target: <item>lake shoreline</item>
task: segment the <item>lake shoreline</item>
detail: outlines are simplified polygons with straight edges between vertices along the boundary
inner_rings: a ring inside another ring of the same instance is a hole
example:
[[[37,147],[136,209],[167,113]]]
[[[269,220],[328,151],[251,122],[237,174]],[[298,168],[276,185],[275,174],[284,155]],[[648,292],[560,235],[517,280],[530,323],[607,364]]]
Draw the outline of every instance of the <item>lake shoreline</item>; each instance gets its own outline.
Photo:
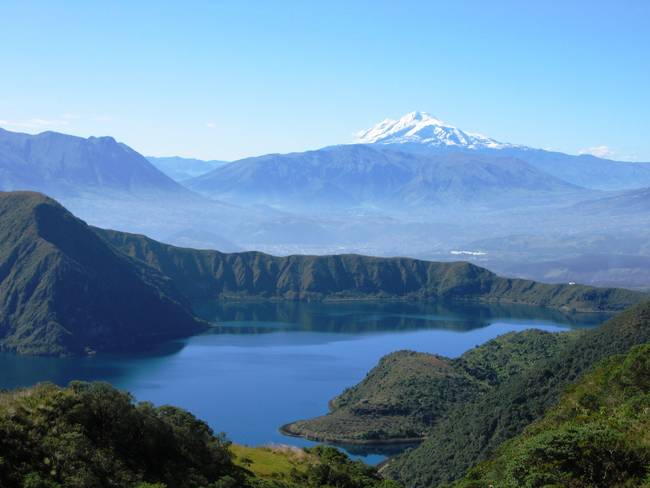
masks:
[[[527,301],[506,298],[466,297],[457,296],[445,298],[413,294],[399,296],[391,295],[386,296],[378,295],[350,296],[300,296],[292,297],[276,296],[270,297],[256,296],[222,295],[210,300],[221,304],[238,303],[280,303],[284,302],[305,303],[320,303],[329,304],[363,302],[419,303],[432,305],[437,304],[475,304],[517,306],[540,308],[558,311],[565,313],[590,314],[615,313],[623,310],[619,307],[601,308],[591,308],[546,305]]]

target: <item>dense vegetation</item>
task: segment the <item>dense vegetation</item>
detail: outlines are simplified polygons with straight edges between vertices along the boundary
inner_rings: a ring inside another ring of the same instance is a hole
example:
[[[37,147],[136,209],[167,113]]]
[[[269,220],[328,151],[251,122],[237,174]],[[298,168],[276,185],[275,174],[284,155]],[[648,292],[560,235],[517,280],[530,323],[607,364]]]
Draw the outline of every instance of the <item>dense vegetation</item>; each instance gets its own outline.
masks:
[[[483,395],[513,376],[531,367],[539,361],[552,355],[569,340],[570,334],[554,334],[537,330],[530,330],[520,333],[509,333],[468,351],[459,358],[451,359],[430,354],[402,351],[385,356],[360,384],[348,389],[330,403],[331,411],[328,415],[309,420],[295,422],[283,427],[284,432],[317,440],[351,443],[366,443],[422,440],[438,420],[447,413]]]
[[[294,299],[400,298],[518,303],[582,311],[612,311],[621,310],[643,299],[646,295],[628,290],[572,285],[549,285],[526,280],[502,278],[487,270],[466,262],[443,263],[404,258],[380,258],[357,255],[301,256],[276,257],[257,252],[227,253],[180,248],[160,243],[139,235],[97,229],[98,233],[122,252],[140,260],[169,276],[183,293],[194,300],[203,299],[253,298]]]
[[[214,435],[209,427],[186,411],[168,406],[156,408],[148,403],[134,403],[129,394],[115,390],[109,384],[73,382],[66,389],[47,384],[0,394],[0,486],[32,488],[239,488],[315,488],[335,486],[341,488],[399,488],[395,482],[383,480],[374,468],[351,460],[335,449],[319,447],[304,452],[298,449],[270,454],[263,448],[232,449],[223,435]]]
[[[611,355],[624,353],[634,346],[650,342],[650,303],[645,303],[620,314],[596,329],[571,334],[565,346],[561,347],[552,355],[506,380],[474,401],[451,410],[435,424],[426,440],[418,447],[390,461],[384,470],[388,476],[402,481],[409,487],[430,487],[459,478],[472,466],[485,459],[503,442],[521,433],[526,426],[540,417],[556,403],[562,391],[601,360]]]
[[[156,270],[115,250],[86,225],[54,201],[40,194],[27,192],[0,193],[0,349],[32,354],[82,354],[92,351],[122,351],[145,346],[158,341],[192,333],[205,325],[193,316],[188,301],[165,276]]]
[[[77,382],[64,389],[48,384],[39,385],[33,388],[6,393],[0,397],[0,486],[57,487],[134,487],[144,481],[172,486],[200,487],[224,478],[237,476],[237,471],[232,463],[227,441],[222,436],[214,436],[208,426],[185,411],[171,407],[154,408],[151,404],[143,403],[135,405],[129,395],[118,391],[106,384]]]
[[[626,355],[614,356],[603,361],[596,370],[588,374],[566,392],[558,404],[518,436],[502,445],[490,459],[474,468],[461,480],[453,485],[458,488],[479,488],[490,486],[509,488],[553,486],[575,488],[588,487],[601,488],[630,487],[650,487],[650,345],[638,346]]]

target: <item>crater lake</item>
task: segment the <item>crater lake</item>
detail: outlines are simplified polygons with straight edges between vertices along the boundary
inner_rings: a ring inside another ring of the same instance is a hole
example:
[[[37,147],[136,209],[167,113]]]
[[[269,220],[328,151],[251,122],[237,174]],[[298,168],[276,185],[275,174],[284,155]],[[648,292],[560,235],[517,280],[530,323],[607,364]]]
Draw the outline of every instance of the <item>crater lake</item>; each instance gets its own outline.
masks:
[[[73,380],[101,380],[132,393],[136,400],[180,406],[207,421],[216,432],[225,432],[233,442],[252,445],[277,443],[307,446],[314,442],[282,435],[277,428],[289,422],[326,413],[329,400],[360,381],[382,356],[397,350],[408,349],[454,357],[473,347],[504,333],[534,328],[558,332],[572,328],[596,326],[609,316],[602,314],[566,314],[559,311],[525,306],[486,305],[459,303],[383,302],[341,302],[317,303],[285,302],[208,302],[194,305],[196,313],[216,326],[202,334],[171,342],[146,353],[129,355],[84,357],[34,357],[0,353],[1,388],[13,388],[48,381],[63,385]],[[352,454],[374,463],[405,446],[345,447]]]

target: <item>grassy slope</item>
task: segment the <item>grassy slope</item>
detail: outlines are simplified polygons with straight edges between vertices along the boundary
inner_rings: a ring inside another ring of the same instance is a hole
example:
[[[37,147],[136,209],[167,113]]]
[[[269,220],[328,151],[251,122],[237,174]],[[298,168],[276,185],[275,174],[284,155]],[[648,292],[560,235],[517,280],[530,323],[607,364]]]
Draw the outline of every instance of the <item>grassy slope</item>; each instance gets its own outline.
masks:
[[[448,412],[483,395],[514,375],[530,367],[567,343],[571,334],[555,334],[534,330],[518,333],[509,333],[490,341],[467,352],[455,360],[430,354],[402,351],[385,356],[361,383],[345,391],[331,402],[331,411],[328,415],[309,420],[299,421],[283,427],[286,433],[323,441],[351,443],[370,443],[420,440],[426,436],[438,420]]]
[[[291,482],[292,478],[292,470],[296,470],[300,472],[305,473],[309,464],[315,463],[317,459],[315,455],[310,455],[302,449],[285,446],[269,446],[255,447],[233,444],[230,449],[234,456],[233,461],[242,468],[247,469],[256,474],[255,475],[265,479]]]
[[[441,263],[405,258],[382,258],[354,255],[276,257],[257,252],[225,253],[180,248],[160,243],[139,235],[96,229],[102,237],[126,254],[142,261],[171,277],[180,290],[192,299],[243,298],[300,299],[393,298],[448,299],[527,304],[582,311],[621,310],[643,299],[646,295],[628,290],[589,287],[580,285],[548,285],[525,280],[502,278],[487,270],[465,262]]]
[[[638,346],[626,355],[614,356],[606,359],[565,393],[558,404],[518,436],[505,443],[486,461],[474,468],[461,480],[453,485],[458,488],[478,488],[488,486],[497,486],[507,488],[546,486],[615,488],[633,486],[650,486],[650,345]]]
[[[555,404],[564,388],[605,357],[626,352],[632,347],[650,341],[650,303],[644,303],[618,315],[597,329],[582,332],[578,340],[571,341],[552,356],[540,362],[532,368],[514,376],[475,401],[451,410],[435,425],[427,439],[421,446],[391,460],[385,467],[386,474],[405,483],[409,487],[431,487],[459,478],[473,465],[484,459],[503,442],[521,433],[526,426],[543,415],[546,410]]]

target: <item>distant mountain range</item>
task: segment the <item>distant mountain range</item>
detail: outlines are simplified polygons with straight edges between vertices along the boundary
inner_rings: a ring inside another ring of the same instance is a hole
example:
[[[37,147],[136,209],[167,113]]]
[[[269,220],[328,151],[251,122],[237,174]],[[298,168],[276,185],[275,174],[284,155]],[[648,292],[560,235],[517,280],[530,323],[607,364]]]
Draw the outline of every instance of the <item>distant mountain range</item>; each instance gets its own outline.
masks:
[[[643,288],[650,286],[645,266],[619,269],[617,255],[649,256],[648,229],[650,202],[650,165],[646,163],[623,163],[586,156],[573,156],[502,142],[454,127],[426,114],[413,113],[394,121],[386,121],[362,134],[363,144],[345,144],[300,153],[267,155],[223,164],[178,158],[160,158],[153,161],[177,179],[183,179],[180,185],[135,151],[109,137],[83,138],[50,132],[34,135],[0,131],[0,189],[39,190],[55,197],[78,216],[95,225],[150,235],[156,239],[178,245],[226,250],[258,249],[277,254],[326,254],[344,252],[392,256],[401,255],[440,260],[452,259],[454,250],[482,250],[488,254],[469,258],[515,276],[557,281],[583,281],[605,285],[618,284]],[[574,261],[582,255],[608,255],[608,267],[591,273],[571,266],[559,269],[555,263]],[[186,180],[184,175],[196,174],[214,166],[209,172]]]
[[[0,128],[0,190],[35,190],[58,196],[93,194],[102,196],[121,195],[135,196],[139,198],[160,197],[188,198],[193,194],[155,168],[148,160],[132,149],[110,137],[96,137],[84,138],[52,132],[46,132],[35,135],[10,132]]]
[[[235,161],[185,183],[189,188],[205,195],[237,203],[262,203],[295,209],[314,206],[345,207],[385,207],[416,206],[436,204],[473,204],[516,198],[520,201],[554,193],[577,193],[582,189],[543,172],[524,161],[499,154],[467,153],[451,152],[427,155],[401,151],[375,144],[335,146],[302,153],[275,154]]]
[[[582,213],[603,215],[630,214],[646,214],[650,213],[650,188],[642,188],[638,189],[621,192],[616,194],[582,202],[575,205],[574,210]]]
[[[185,187],[215,199],[241,204],[261,204],[297,210],[302,207],[353,208],[409,208],[434,205],[483,205],[515,199],[523,206],[527,200],[574,194],[573,202],[599,197],[583,190],[624,190],[650,186],[650,164],[616,162],[589,156],[574,156],[500,142],[483,135],[464,131],[425,113],[412,112],[397,120],[386,120],[360,133],[356,144],[333,146],[301,153],[273,154],[226,163],[176,157],[146,158],[110,137],[83,138],[50,132],[34,135],[14,133],[0,129],[0,190],[26,189],[41,191],[57,196],[82,195],[87,193],[136,195],[142,198],[173,195],[187,198],[193,195]]]
[[[473,154],[477,152],[519,159],[530,164],[538,169],[572,184],[586,188],[602,190],[622,190],[650,186],[650,163],[633,163],[612,161],[589,155],[574,156],[558,152],[532,148],[522,145],[500,142],[481,134],[467,132],[432,116],[422,112],[411,112],[396,120],[388,119],[371,128],[358,133],[355,143],[381,145],[398,150],[427,155],[436,155],[452,152]]]
[[[212,160],[203,160],[191,158],[185,158],[176,156],[170,157],[158,157],[148,156],[147,159],[157,168],[175,181],[179,182],[200,176],[227,163],[226,161]]]
[[[537,200],[543,195],[553,200],[553,193],[563,196],[570,192],[578,199],[588,199],[597,195],[586,193],[578,195],[583,190],[620,190],[650,186],[650,164],[614,162],[587,155],[575,156],[501,142],[480,134],[467,132],[425,113],[412,112],[397,120],[388,119],[358,134],[355,144],[334,146],[301,153],[273,154],[236,161],[184,182],[188,187],[210,197],[238,203],[260,203],[296,209],[306,206],[312,210],[317,206],[334,207],[415,207],[425,205],[483,204],[493,202],[517,201],[516,205],[524,205],[528,199]]]

